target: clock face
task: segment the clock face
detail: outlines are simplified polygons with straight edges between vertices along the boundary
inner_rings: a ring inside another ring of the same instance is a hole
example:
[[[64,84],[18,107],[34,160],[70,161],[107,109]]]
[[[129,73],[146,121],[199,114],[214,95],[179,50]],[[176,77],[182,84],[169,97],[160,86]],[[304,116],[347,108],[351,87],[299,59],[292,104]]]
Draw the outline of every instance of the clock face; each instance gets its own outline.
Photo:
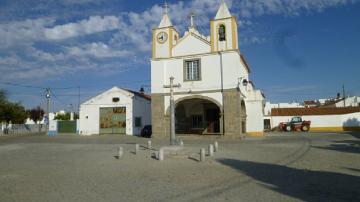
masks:
[[[159,43],[165,43],[167,41],[168,37],[167,33],[163,32],[161,32],[157,35],[157,39]]]

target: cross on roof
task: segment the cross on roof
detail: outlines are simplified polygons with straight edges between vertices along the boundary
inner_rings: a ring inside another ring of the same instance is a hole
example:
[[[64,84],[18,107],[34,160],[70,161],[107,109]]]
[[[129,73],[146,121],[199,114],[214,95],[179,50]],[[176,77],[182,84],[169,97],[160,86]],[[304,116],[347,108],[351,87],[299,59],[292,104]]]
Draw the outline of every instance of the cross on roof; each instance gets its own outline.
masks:
[[[194,17],[196,16],[194,12],[192,12],[189,14],[190,20],[190,27],[194,27]]]
[[[165,0],[164,6],[165,12],[167,15],[169,7],[169,6],[167,2]]]

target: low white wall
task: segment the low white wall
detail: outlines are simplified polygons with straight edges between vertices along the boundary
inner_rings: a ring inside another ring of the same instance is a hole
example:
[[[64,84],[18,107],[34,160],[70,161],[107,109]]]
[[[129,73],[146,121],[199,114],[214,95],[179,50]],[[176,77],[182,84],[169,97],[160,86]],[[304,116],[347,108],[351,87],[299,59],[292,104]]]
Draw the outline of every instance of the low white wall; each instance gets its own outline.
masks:
[[[264,129],[263,113],[262,102],[261,100],[257,101],[246,101],[246,112],[247,116],[246,125],[246,132],[249,133],[259,133],[263,131]]]
[[[324,128],[329,127],[327,128],[334,127],[360,127],[360,112],[356,113],[355,113],[340,115],[329,115],[307,116],[301,116],[303,120],[306,120],[311,121],[311,128]],[[271,127],[274,128],[278,126],[280,122],[285,122],[290,121],[293,116],[272,116],[271,119]]]

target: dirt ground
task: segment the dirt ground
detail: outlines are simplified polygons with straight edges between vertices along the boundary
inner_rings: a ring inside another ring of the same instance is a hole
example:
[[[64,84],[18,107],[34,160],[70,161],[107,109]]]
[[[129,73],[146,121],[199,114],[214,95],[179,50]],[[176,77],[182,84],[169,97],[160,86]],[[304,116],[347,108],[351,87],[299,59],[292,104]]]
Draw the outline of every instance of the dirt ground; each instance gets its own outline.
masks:
[[[120,136],[99,136],[83,137],[72,135],[51,137],[41,136],[0,136],[0,202],[17,201],[82,201],[86,202],[99,201],[360,201],[360,134],[356,133],[272,133],[263,138],[248,138],[243,140],[214,137],[181,137],[185,146],[181,152],[166,155],[164,161],[159,161],[153,156],[159,148],[168,144],[168,139],[152,139],[154,149],[150,150],[146,148],[148,139]],[[215,141],[219,142],[219,150],[213,158],[207,157],[206,162],[199,162],[199,152],[201,148],[206,148]],[[118,146],[123,146],[125,152],[122,159],[116,159]],[[134,153],[136,143],[140,144],[139,154]]]

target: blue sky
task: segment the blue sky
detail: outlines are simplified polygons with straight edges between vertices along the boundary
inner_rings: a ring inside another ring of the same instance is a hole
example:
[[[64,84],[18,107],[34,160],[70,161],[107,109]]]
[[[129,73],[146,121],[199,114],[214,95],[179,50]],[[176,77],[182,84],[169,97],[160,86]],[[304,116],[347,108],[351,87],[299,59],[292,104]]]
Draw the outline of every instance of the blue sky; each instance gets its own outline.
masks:
[[[0,88],[6,89],[11,100],[20,101],[29,109],[38,105],[45,107],[44,87],[53,87],[53,110],[77,108],[78,102],[78,86],[80,86],[81,102],[113,86],[118,86],[137,90],[143,85],[149,93],[150,78],[151,28],[157,26],[161,19],[163,1],[151,0],[28,0],[0,0]],[[270,102],[285,102],[334,97],[344,83],[347,94],[360,96],[360,35],[360,0],[227,0],[232,14],[237,16],[239,23],[240,50],[245,55],[252,70],[251,78],[257,87],[262,90]],[[199,31],[205,35],[209,35],[209,20],[215,16],[220,0],[188,0],[182,1],[170,0],[170,16],[173,23],[182,34],[190,23],[187,17],[191,11],[196,13],[195,23]]]

